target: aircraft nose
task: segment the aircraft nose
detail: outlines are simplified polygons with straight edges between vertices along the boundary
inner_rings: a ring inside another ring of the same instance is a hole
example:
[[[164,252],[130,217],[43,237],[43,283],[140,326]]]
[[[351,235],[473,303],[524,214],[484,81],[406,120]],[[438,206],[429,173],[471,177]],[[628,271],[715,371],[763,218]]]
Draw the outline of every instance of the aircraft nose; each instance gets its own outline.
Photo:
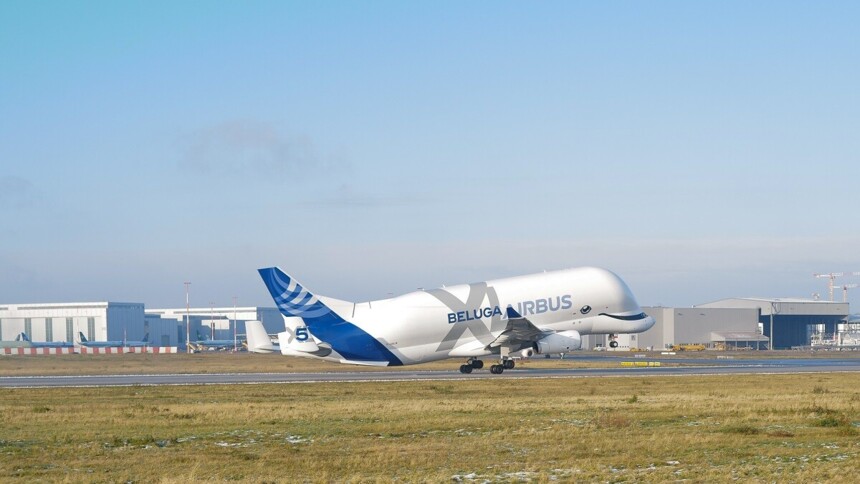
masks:
[[[646,319],[645,317],[639,324],[639,332],[641,332],[645,331],[649,329],[654,325],[656,321],[653,317],[646,315]]]

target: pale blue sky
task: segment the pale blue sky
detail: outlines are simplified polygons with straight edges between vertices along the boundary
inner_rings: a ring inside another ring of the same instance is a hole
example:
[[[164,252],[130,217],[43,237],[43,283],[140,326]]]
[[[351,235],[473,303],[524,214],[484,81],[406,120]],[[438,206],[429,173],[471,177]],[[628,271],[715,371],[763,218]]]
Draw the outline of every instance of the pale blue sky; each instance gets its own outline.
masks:
[[[271,304],[255,268],[277,264],[317,293],[361,301],[428,287],[580,265],[600,265],[616,271],[630,284],[642,304],[689,305],[732,296],[826,296],[826,281],[811,278],[813,272],[860,271],[860,233],[855,196],[860,166],[860,3],[854,2],[81,2],[5,2],[0,3],[0,192],[0,302],[103,300],[141,301],[150,307],[184,305],[184,280],[192,281],[192,305],[229,305],[234,294],[241,304]]]

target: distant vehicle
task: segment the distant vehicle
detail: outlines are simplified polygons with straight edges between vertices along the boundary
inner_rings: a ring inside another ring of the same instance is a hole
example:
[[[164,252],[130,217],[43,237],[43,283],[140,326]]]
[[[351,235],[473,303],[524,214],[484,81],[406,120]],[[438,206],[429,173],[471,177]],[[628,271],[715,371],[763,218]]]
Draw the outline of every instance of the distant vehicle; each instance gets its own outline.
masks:
[[[680,344],[678,345],[671,345],[670,349],[673,351],[703,351],[707,348],[702,344]]]
[[[69,342],[32,342],[25,332],[23,332],[18,334],[15,340],[12,344],[3,345],[9,347],[18,347],[41,348],[70,348],[74,346],[74,344]]]
[[[79,331],[76,343],[81,346],[97,348],[116,347],[142,347],[151,346],[148,340],[148,335],[141,341],[116,340],[114,341],[91,341],[86,338],[83,333]]]
[[[580,349],[582,334],[609,334],[611,338],[620,333],[639,333],[653,327],[655,320],[643,312],[626,284],[613,272],[597,268],[577,268],[414,292],[383,300],[355,303],[315,295],[277,267],[259,269],[260,275],[284,318],[286,331],[278,334],[280,354],[322,359],[349,364],[383,366],[408,365],[455,357],[466,359],[459,372],[469,373],[484,366],[483,357],[496,357],[498,362],[490,367],[491,373],[498,374],[515,367],[514,354],[558,354]],[[249,330],[249,351],[275,352],[272,341],[262,341],[263,347],[255,346],[256,339]]]

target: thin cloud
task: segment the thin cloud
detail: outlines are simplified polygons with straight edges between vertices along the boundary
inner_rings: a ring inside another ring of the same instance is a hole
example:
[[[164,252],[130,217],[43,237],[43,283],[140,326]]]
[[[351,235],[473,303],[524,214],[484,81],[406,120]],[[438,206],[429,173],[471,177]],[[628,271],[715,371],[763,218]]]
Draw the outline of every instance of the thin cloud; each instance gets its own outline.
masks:
[[[30,180],[14,176],[0,176],[0,210],[17,210],[30,208],[36,205],[41,198],[39,192]]]
[[[281,133],[273,126],[267,123],[247,121],[231,121],[198,130],[181,139],[179,145],[180,156],[179,168],[199,175],[222,176],[248,176],[265,179],[305,178],[312,175],[327,172],[334,168],[335,163],[322,157],[310,139],[303,136],[291,136]]]
[[[337,208],[345,207],[368,208],[406,206],[416,205],[427,202],[428,199],[415,196],[382,196],[356,191],[352,185],[346,184],[341,184],[333,194],[323,197],[301,203],[304,207]]]

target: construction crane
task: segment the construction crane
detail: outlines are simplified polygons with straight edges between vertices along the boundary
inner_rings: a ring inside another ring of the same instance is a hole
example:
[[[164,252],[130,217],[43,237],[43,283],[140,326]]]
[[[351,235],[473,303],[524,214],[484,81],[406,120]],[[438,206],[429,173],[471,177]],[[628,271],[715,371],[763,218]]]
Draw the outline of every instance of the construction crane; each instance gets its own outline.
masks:
[[[813,274],[813,277],[818,278],[825,278],[829,279],[828,283],[829,297],[830,302],[834,302],[834,282],[837,277],[842,277],[847,275],[854,276],[860,276],[860,272],[837,272],[833,273],[817,273]]]
[[[817,273],[813,274],[813,277],[818,278],[828,278],[829,299],[832,303],[834,300],[834,281],[837,277],[841,277],[845,274],[842,271],[837,273],[831,273],[823,274]]]
[[[852,283],[850,284],[846,284],[842,286],[843,294],[843,302],[849,302],[847,301],[848,293],[848,289],[850,289],[857,288],[859,285],[856,283]]]

